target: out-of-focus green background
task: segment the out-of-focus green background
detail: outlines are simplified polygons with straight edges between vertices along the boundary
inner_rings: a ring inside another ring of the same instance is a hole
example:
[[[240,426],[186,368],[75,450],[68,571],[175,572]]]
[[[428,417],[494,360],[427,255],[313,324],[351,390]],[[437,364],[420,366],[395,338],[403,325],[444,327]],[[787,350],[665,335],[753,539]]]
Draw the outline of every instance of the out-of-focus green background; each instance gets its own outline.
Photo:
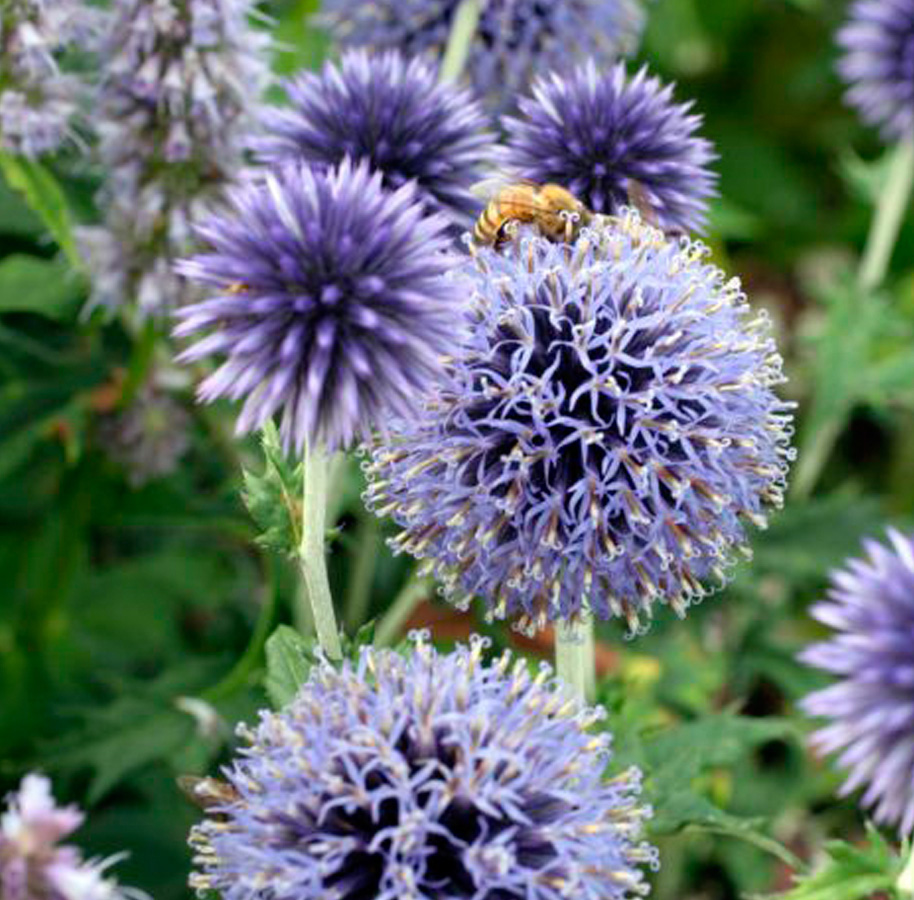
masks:
[[[851,802],[833,799],[839,777],[802,748],[808,725],[795,710],[794,701],[821,681],[794,661],[796,650],[819,633],[807,617],[808,604],[822,593],[828,570],[857,550],[861,536],[908,523],[914,501],[914,215],[902,230],[886,290],[865,298],[850,287],[884,169],[882,147],[842,104],[832,37],[845,6],[831,0],[654,0],[640,62],[678,84],[677,97],[693,100],[719,155],[720,191],[708,240],[719,263],[743,280],[752,301],[771,310],[786,360],[790,396],[800,402],[799,444],[832,422],[841,434],[811,499],[794,499],[754,541],[755,559],[739,568],[733,584],[679,622],[662,610],[649,636],[627,643],[615,625],[600,630],[609,670],[600,688],[621,755],[647,764],[648,787],[664,800],[652,837],[661,848],[662,869],[653,882],[658,900],[717,899],[786,888],[790,869],[764,845],[767,834],[808,860],[827,836],[855,839],[863,833],[863,818]],[[91,817],[78,836],[91,853],[131,852],[119,876],[162,900],[188,896],[186,833],[197,814],[174,787],[176,774],[211,770],[229,757],[233,725],[267,704],[259,679],[258,644],[243,658],[252,633],[291,619],[296,576],[287,563],[254,545],[255,526],[241,502],[239,463],[260,470],[257,444],[232,441],[230,409],[192,410],[194,444],[176,473],[136,489],[96,447],[99,418],[117,369],[131,376],[141,352],[118,326],[79,320],[86,286],[68,270],[39,221],[7,186],[0,184],[0,758],[0,789],[12,788],[25,771],[39,769],[54,776],[58,796],[87,805]],[[376,535],[359,506],[358,467],[352,464],[339,505],[341,516],[330,565],[337,597],[345,597],[359,546]],[[305,24],[313,2],[264,3],[286,48],[277,58],[278,72],[319,64],[326,42]],[[73,155],[52,164],[77,219],[91,222],[97,174]],[[382,613],[404,578],[406,563],[382,552],[372,585],[370,615]]]

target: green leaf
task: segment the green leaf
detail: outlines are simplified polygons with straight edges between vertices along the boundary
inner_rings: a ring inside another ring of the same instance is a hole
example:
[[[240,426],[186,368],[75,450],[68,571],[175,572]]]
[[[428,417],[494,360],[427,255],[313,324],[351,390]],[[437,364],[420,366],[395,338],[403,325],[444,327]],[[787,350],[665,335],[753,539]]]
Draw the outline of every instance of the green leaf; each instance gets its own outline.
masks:
[[[891,897],[900,897],[895,885],[902,866],[902,859],[897,856],[875,828],[867,826],[867,843],[859,847],[840,840],[832,841],[825,845],[827,860],[814,873],[798,879],[794,887],[788,891],[774,896],[781,900],[864,900],[877,892],[884,892]]]
[[[279,709],[288,704],[296,695],[302,684],[307,680],[312,667],[316,662],[313,645],[307,641],[291,627],[281,624],[266,642],[265,651],[267,665],[264,686],[274,708]]]
[[[0,152],[0,168],[8,184],[22,195],[32,210],[36,212],[73,267],[81,268],[81,261],[75,242],[70,212],[65,195],[53,174],[37,161]]]
[[[49,260],[25,254],[12,254],[0,260],[0,313],[15,312],[27,312],[39,314],[51,319],[60,320],[71,319],[77,310],[84,286],[69,266],[59,260]]]
[[[303,471],[300,463],[293,464],[285,457],[275,425],[271,421],[263,429],[261,443],[266,464],[262,473],[258,474],[245,470],[243,474],[244,482],[242,497],[251,516],[261,531],[256,540],[265,547],[289,556],[297,555],[301,539],[301,504]]]

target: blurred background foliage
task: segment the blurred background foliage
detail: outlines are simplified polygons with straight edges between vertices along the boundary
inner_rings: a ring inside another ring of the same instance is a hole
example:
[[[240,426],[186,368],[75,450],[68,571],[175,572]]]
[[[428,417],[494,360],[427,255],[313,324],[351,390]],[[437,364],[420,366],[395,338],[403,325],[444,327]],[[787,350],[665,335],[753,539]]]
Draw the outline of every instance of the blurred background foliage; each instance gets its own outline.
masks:
[[[708,241],[719,261],[776,320],[793,398],[800,401],[799,440],[829,422],[838,439],[811,498],[795,498],[754,541],[754,560],[739,567],[732,585],[679,623],[663,610],[649,635],[628,643],[616,625],[600,628],[601,697],[610,709],[620,765],[633,760],[645,768],[663,866],[654,879],[654,897],[715,900],[787,889],[795,860],[820,860],[827,837],[864,841],[864,819],[851,802],[834,800],[838,776],[802,748],[807,725],[795,711],[795,700],[820,682],[794,660],[796,651],[818,633],[805,612],[822,591],[828,570],[858,550],[860,536],[881,534],[886,522],[908,525],[914,499],[914,216],[903,227],[886,289],[862,298],[852,278],[884,171],[881,147],[842,105],[832,36],[845,10],[832,0],[654,0],[640,61],[677,84],[680,99],[693,98],[719,154],[720,192]],[[0,573],[0,789],[11,788],[27,769],[52,773],[60,796],[87,804],[92,814],[80,837],[90,853],[130,852],[119,877],[163,900],[188,896],[186,833],[197,814],[174,787],[176,774],[211,771],[230,753],[233,725],[268,702],[262,686],[263,640],[277,623],[294,621],[296,578],[287,561],[255,541],[262,462],[257,442],[232,439],[230,410],[194,407],[189,376],[184,390],[192,423],[191,445],[176,472],[138,486],[97,448],[101,425],[130,395],[156,344],[131,338],[116,325],[79,317],[87,288],[14,188],[16,173],[7,169],[0,191]],[[407,566],[376,543],[383,527],[367,519],[359,504],[360,470],[354,460],[339,477],[331,575],[350,631],[386,609],[405,579]],[[306,22],[314,0],[264,3],[276,23],[279,74],[320,64],[327,41]],[[67,203],[50,186],[40,201],[63,220],[91,221],[98,175],[74,154],[50,165]],[[471,625],[430,601],[419,613],[446,639],[464,635]],[[248,472],[249,515],[242,500],[242,465]],[[474,623],[505,644],[509,632]],[[866,871],[869,849],[852,863]]]

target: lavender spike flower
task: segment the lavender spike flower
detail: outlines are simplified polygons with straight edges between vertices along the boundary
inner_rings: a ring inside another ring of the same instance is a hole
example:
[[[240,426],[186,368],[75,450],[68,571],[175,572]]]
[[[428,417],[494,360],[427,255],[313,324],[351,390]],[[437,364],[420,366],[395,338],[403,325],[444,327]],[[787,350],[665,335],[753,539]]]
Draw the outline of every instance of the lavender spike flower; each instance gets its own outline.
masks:
[[[203,217],[243,164],[245,143],[254,122],[254,109],[269,79],[267,61],[268,37],[247,22],[255,7],[252,0],[115,0],[103,50],[105,69],[99,100],[99,152],[107,180],[99,199],[105,214],[105,228],[85,230],[82,241],[95,277],[90,305],[118,308],[135,302],[143,315],[161,315],[190,300],[189,285],[174,276],[173,262],[191,249],[192,225]]]
[[[65,49],[91,44],[95,15],[93,10],[77,0],[6,0],[0,13],[0,148],[8,152],[33,157],[59,149],[72,135],[70,122],[79,107],[80,85],[76,78],[61,72],[57,59]]]
[[[838,65],[838,71],[849,87],[846,96],[848,103],[857,110],[864,121],[878,127],[887,142],[914,137],[914,0],[858,0],[851,7],[848,21],[838,33],[838,43],[844,54]]]
[[[179,358],[188,362],[215,354],[227,356],[226,362],[202,384],[199,397],[206,402],[222,396],[247,397],[238,422],[239,433],[257,429],[276,413],[281,416],[280,433],[286,446],[301,451],[307,440],[324,442],[330,449],[345,446],[394,414],[407,414],[441,365],[439,358],[459,339],[462,295],[456,282],[444,277],[454,262],[448,252],[447,219],[424,215],[411,182],[394,193],[383,189],[381,174],[345,163],[339,169],[319,173],[304,165],[287,166],[261,184],[253,183],[230,194],[233,212],[212,217],[198,232],[213,249],[179,266],[184,275],[214,288],[215,296],[180,310],[177,337],[207,332]]]
[[[705,590],[700,581],[713,574],[722,582],[735,550],[746,550],[745,521],[764,526],[763,505],[781,506],[788,458],[790,408],[771,389],[784,379],[765,315],[753,316],[737,281],[706,262],[702,245],[670,242],[630,211],[621,220],[598,220],[572,248],[527,235],[505,254],[483,249],[466,268],[472,287],[471,327],[439,390],[425,403],[425,416],[392,425],[389,439],[374,446],[366,502],[379,515],[391,515],[403,529],[392,545],[427,561],[459,606],[481,596],[491,617],[519,616],[523,629],[542,627],[548,620],[573,619],[588,610],[601,618],[623,616],[633,632],[655,602],[669,603],[680,616]]]
[[[645,16],[638,0],[527,0],[488,0],[483,10],[466,70],[476,94],[496,112],[511,106],[515,97],[526,89],[536,72],[561,68],[574,58],[592,55],[604,62],[635,50]],[[368,4],[362,0],[325,0],[323,20],[343,47],[400,48],[409,58],[420,54],[439,59],[447,42],[452,21],[461,0],[377,0]]]
[[[839,752],[838,765],[850,772],[841,792],[846,795],[866,786],[861,804],[874,810],[875,821],[898,826],[905,836],[914,833],[914,655],[914,535],[903,535],[889,528],[890,547],[871,540],[863,542],[868,558],[850,560],[843,569],[833,573],[827,600],[813,605],[812,616],[835,631],[828,640],[812,645],[800,655],[804,662],[838,677],[833,686],[809,694],[800,705],[809,714],[831,721],[813,735],[813,745],[823,753]]]
[[[716,158],[710,143],[696,134],[702,117],[691,113],[692,103],[676,104],[672,95],[673,87],[649,76],[644,67],[631,79],[621,63],[606,71],[598,71],[592,59],[565,77],[556,74],[535,81],[532,96],[520,100],[520,116],[503,120],[509,135],[506,162],[534,181],[563,184],[594,211],[611,214],[630,204],[629,189],[632,182],[639,184],[659,228],[672,232],[702,231],[706,225],[707,199],[715,194],[716,176],[708,166]]]
[[[9,796],[7,809],[0,817],[0,896],[5,900],[149,900],[142,891],[121,887],[112,879],[105,877],[104,872],[118,857],[103,861],[85,861],[77,848],[71,845],[60,845],[59,841],[81,826],[84,816],[75,806],[57,807],[51,794],[49,780],[42,776],[31,773],[23,779],[18,793]]]
[[[370,54],[360,50],[345,53],[339,65],[327,62],[321,73],[303,73],[285,86],[291,107],[267,109],[262,116],[264,135],[254,139],[253,145],[263,163],[272,164],[299,160],[323,169],[337,165],[347,158],[357,163],[364,160],[384,175],[384,186],[395,190],[411,179],[417,181],[419,197],[430,212],[445,212],[465,228],[478,211],[479,202],[468,189],[481,179],[495,137],[486,131],[487,119],[469,92],[452,84],[439,85],[435,68],[417,57],[408,61],[398,52]]]
[[[263,713],[256,731],[240,731],[250,745],[226,773],[237,795],[191,832],[200,870],[190,880],[198,891],[218,890],[226,900],[263,898],[266,884],[273,900],[450,900],[495,897],[553,900],[557,897],[615,900],[648,893],[639,864],[657,865],[656,851],[638,839],[649,810],[638,803],[640,773],[633,769],[605,782],[610,737],[587,731],[603,711],[579,707],[545,665],[534,678],[524,660],[513,661],[507,653],[489,664],[482,662],[483,638],[444,657],[421,636],[409,658],[364,646],[357,664],[318,665],[293,702],[281,713]]]

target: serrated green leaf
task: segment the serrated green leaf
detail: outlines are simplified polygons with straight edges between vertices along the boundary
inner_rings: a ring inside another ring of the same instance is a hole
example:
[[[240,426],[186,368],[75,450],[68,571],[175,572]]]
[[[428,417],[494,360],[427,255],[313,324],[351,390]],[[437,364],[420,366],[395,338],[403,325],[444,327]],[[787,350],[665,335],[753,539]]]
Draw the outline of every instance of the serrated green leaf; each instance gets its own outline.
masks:
[[[313,645],[307,641],[297,632],[289,626],[281,625],[274,632],[267,641],[265,646],[266,662],[266,673],[264,681],[264,687],[274,708],[280,709],[290,702],[307,679],[316,659]]]
[[[81,268],[81,261],[75,242],[72,219],[66,198],[54,175],[39,162],[0,151],[0,168],[9,186],[20,193],[33,211],[38,215],[49,232],[74,268]]]
[[[799,878],[795,886],[788,891],[774,896],[781,900],[864,900],[877,892],[884,892],[891,897],[898,897],[899,893],[894,887],[902,866],[902,859],[896,855],[875,828],[868,826],[867,843],[861,846],[855,846],[843,841],[830,841],[825,848],[828,859],[809,876]]]
[[[71,318],[78,308],[78,302],[83,292],[83,286],[73,270],[59,260],[49,260],[25,254],[14,254],[4,258],[0,264],[0,313],[15,312],[27,312],[39,314],[55,320],[65,320]]]

